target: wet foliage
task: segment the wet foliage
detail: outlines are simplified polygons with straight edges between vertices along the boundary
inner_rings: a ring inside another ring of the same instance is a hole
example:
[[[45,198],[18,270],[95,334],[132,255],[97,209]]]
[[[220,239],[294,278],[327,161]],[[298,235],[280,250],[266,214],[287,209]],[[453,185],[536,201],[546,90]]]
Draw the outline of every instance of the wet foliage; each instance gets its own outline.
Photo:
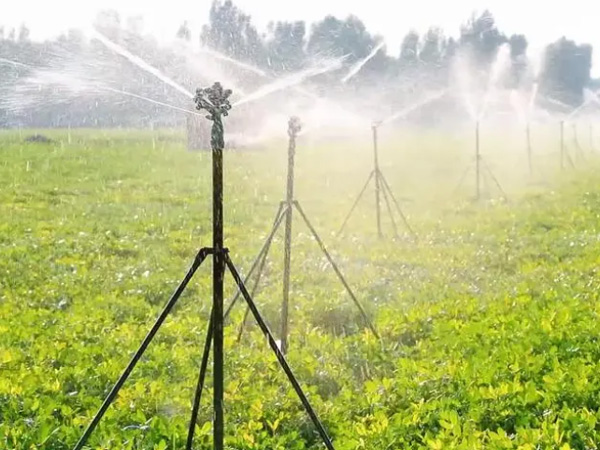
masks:
[[[371,157],[365,147],[299,145],[296,192],[383,337],[381,343],[371,335],[299,218],[294,222],[290,362],[339,449],[592,449],[600,439],[600,396],[598,274],[600,247],[598,177],[588,156],[586,168],[556,177],[546,170],[543,185],[515,188],[506,173],[518,171],[512,163],[494,167],[511,201],[468,203],[464,190],[450,194],[464,166],[458,155],[462,145],[446,136],[429,135],[417,142],[407,138],[381,150],[385,173],[420,237],[416,243],[405,233],[394,239],[385,215],[386,239],[377,240],[371,198],[365,200],[342,238],[333,236],[368,173]],[[183,135],[168,131],[148,133],[124,131],[47,132],[54,144],[27,143],[14,132],[0,135],[0,449],[71,449],[199,249],[210,244],[210,154],[185,152]],[[148,449],[165,450],[183,447],[210,306],[211,268],[204,266],[91,439],[90,448]],[[239,305],[226,328],[226,445],[238,449],[321,449],[319,440],[257,328],[251,324],[239,344],[235,340],[244,309]],[[284,190],[285,144],[276,149],[226,153],[226,241],[235,263],[246,272],[266,236]],[[280,234],[273,247],[256,300],[273,330],[278,330],[283,253]],[[196,448],[211,449],[210,381],[197,428]],[[233,294],[233,283],[228,280],[226,293]],[[511,145],[504,139],[501,154]]]

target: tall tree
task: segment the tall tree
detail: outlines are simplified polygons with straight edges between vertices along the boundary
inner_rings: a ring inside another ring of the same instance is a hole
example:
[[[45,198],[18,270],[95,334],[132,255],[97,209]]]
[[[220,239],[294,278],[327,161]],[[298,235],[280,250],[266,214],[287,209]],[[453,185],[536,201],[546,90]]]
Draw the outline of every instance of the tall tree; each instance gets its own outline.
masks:
[[[563,37],[548,46],[545,53],[545,62],[541,77],[541,89],[548,95],[558,99],[565,103],[576,105],[580,104],[583,99],[583,90],[589,83],[591,79],[592,48],[589,44],[578,45],[573,41]]]
[[[402,42],[400,51],[399,60],[401,67],[407,67],[414,66],[418,63],[419,55],[420,35],[414,30],[410,30],[404,38]]]
[[[121,18],[119,13],[115,10],[107,9],[99,12],[96,17],[94,24],[98,30],[105,34],[108,37],[113,40],[119,40],[122,33],[121,22]]]
[[[382,42],[382,38],[370,34],[361,20],[355,16],[350,15],[344,21],[330,15],[319,22],[313,24],[307,45],[308,56],[315,58],[322,57],[345,57],[345,65],[348,67],[367,57]],[[352,80],[357,85],[373,81],[374,74],[378,73],[384,76],[389,74],[392,62],[383,49],[379,49]],[[321,79],[332,81],[340,75],[333,73]]]
[[[19,29],[18,40],[20,42],[28,42],[29,40],[30,35],[30,31],[28,27],[24,24],[22,24]]]
[[[297,21],[295,22],[279,22],[269,24],[269,36],[267,42],[267,47],[269,62],[270,66],[276,71],[294,71],[300,69],[304,63],[305,55],[304,46],[305,48],[306,26],[303,21]]]
[[[495,57],[499,46],[507,41],[506,36],[499,31],[496,25],[495,19],[491,13],[487,10],[478,16],[473,16],[466,24],[461,27],[460,45],[469,47],[477,61],[482,64],[489,64]]]
[[[263,40],[251,21],[251,17],[243,12],[229,0],[213,0],[209,15],[209,23],[202,28],[201,39],[202,44],[210,47],[215,50],[220,51],[234,58],[263,66],[266,64],[266,53]]]
[[[363,22],[357,17],[352,15],[348,16],[345,20],[341,20],[333,16],[329,15],[319,22],[313,24],[307,46],[309,54],[315,56],[325,56],[336,57],[347,56],[349,64],[355,62],[367,56],[377,43],[375,38],[369,34]]]
[[[419,52],[418,57],[421,62],[432,67],[439,67],[441,63],[443,50],[445,42],[441,29],[437,28],[430,28],[424,36]]]
[[[516,89],[521,85],[526,74],[528,66],[527,53],[528,42],[525,36],[521,34],[514,34],[509,38],[508,42],[510,46],[511,54],[511,60],[512,66],[510,76],[511,78],[508,83],[510,88]]]
[[[191,41],[191,31],[188,25],[188,21],[184,21],[177,31],[176,36],[179,40],[180,39],[187,41]]]

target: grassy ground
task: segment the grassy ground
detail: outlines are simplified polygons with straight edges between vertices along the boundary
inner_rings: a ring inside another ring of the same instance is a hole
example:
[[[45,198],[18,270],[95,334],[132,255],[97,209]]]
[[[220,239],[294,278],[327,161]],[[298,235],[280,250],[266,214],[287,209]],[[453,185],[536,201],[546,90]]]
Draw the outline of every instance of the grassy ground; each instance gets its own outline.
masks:
[[[414,130],[380,135],[382,169],[419,239],[415,242],[399,221],[400,237],[394,238],[389,217],[384,214],[385,239],[377,240],[371,187],[342,237],[334,235],[369,173],[372,159],[369,134],[349,142],[323,144],[300,138],[297,157],[297,196],[383,337],[380,343],[368,330],[298,215],[294,221],[290,361],[339,449],[473,449],[596,448],[600,438],[600,401],[598,301],[600,177],[588,146],[581,157],[569,147],[578,170],[559,171],[557,129],[534,131],[534,174],[529,176],[522,134],[483,129],[481,146],[484,159],[508,196],[505,203],[490,177],[481,185],[490,198],[473,204],[473,171],[457,189],[458,180],[473,159],[472,129],[433,134]],[[25,144],[17,132],[0,134],[0,449],[71,449],[200,247],[211,245],[211,198],[209,154],[185,152],[180,133],[127,131],[48,131],[55,144]],[[201,270],[91,440],[91,448],[182,449],[210,305],[210,263]],[[237,308],[227,328],[226,411],[228,446],[238,449],[320,449],[319,440],[255,325],[238,344],[235,339],[244,308]],[[264,241],[284,191],[286,144],[283,140],[258,149],[226,154],[226,240],[235,263],[246,272]],[[283,249],[280,234],[273,246],[257,300],[274,332],[279,329]],[[197,431],[197,448],[211,448],[210,382]],[[234,293],[230,279],[226,293]]]

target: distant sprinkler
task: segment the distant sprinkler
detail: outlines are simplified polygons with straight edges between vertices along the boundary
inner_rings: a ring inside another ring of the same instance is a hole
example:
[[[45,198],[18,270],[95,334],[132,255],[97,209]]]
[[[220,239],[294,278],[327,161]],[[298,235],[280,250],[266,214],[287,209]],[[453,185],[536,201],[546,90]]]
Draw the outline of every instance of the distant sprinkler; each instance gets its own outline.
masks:
[[[482,199],[482,190],[481,185],[486,176],[493,181],[501,194],[502,198],[506,201],[507,197],[505,192],[497,179],[483,158],[480,147],[480,122],[476,120],[475,127],[475,155],[473,163],[467,167],[460,179],[456,189],[457,190],[461,187],[471,169],[474,165],[475,173],[475,200],[478,201]]]
[[[254,285],[252,289],[252,293],[256,292],[261,279],[273,238],[279,227],[283,222],[285,227],[284,250],[284,263],[281,320],[280,348],[282,353],[286,354],[288,350],[289,330],[289,314],[291,267],[292,233],[293,212],[295,211],[299,214],[345,289],[357,308],[366,324],[374,335],[379,339],[379,334],[364,308],[356,296],[336,263],[328,251],[319,235],[301,206],[294,193],[295,173],[296,140],[302,128],[301,120],[293,115],[288,121],[288,160],[286,194],[285,200],[281,201],[271,230],[263,246],[251,267],[244,282],[248,281],[254,275]],[[240,296],[239,291],[233,299],[225,315],[227,316]],[[237,338],[240,340],[244,329],[248,312],[246,312]]]
[[[353,65],[346,76],[341,79],[342,84],[344,84],[357,74],[378,52],[382,48],[385,46],[385,42],[381,42],[364,58]]]
[[[531,177],[533,175],[533,171],[532,150],[531,138],[530,129],[530,124],[531,123],[527,122],[526,127],[526,147],[528,162],[529,173]]]
[[[386,120],[375,120],[371,124],[373,143],[373,168],[367,179],[367,180],[344,220],[338,232],[338,236],[342,234],[348,222],[372,179],[375,181],[375,196],[377,233],[379,238],[383,237],[381,214],[381,197],[383,196],[389,216],[391,221],[395,236],[399,237],[398,229],[390,202],[390,198],[396,208],[397,213],[410,233],[415,240],[417,236],[409,223],[406,216],[402,210],[379,166],[378,129],[381,125],[387,122]],[[392,119],[398,117],[395,114]]]
[[[193,450],[194,437],[211,349],[213,352],[213,450],[225,450],[224,393],[225,389],[223,285],[225,272],[229,271],[261,330],[265,336],[280,365],[310,418],[327,449],[335,450],[332,442],[289,365],[245,285],[224,244],[223,221],[223,166],[224,130],[222,118],[228,115],[231,105],[229,101],[231,90],[223,88],[219,82],[210,87],[197,90],[194,101],[198,110],[206,111],[208,119],[212,122],[211,133],[213,201],[213,246],[200,249],[187,273],[157,319],[76,445],[74,450],[83,450],[90,436],[114,400],[164,322],[171,312],[196,272],[208,256],[213,257],[213,301],[199,374],[193,401],[185,450]]]

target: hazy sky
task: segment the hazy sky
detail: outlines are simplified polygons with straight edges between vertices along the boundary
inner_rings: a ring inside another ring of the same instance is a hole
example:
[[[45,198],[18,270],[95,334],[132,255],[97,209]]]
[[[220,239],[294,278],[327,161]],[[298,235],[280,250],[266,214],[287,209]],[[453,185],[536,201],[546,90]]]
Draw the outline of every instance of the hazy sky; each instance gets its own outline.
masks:
[[[418,0],[407,2],[396,0],[234,0],[235,4],[251,15],[255,24],[262,29],[270,20],[285,19],[302,19],[310,22],[318,20],[327,14],[343,17],[353,13],[364,21],[370,32],[383,35],[388,45],[388,52],[397,54],[401,39],[411,27],[422,32],[432,25],[439,26],[449,35],[456,35],[460,26],[473,12],[488,9],[495,15],[500,29],[507,34],[522,33],[528,37],[533,48],[538,48],[564,35],[579,42],[587,42],[594,45],[595,74],[600,76],[600,27],[598,23],[600,4],[590,0],[551,1],[533,0]],[[37,38],[50,36],[70,27],[84,27],[89,25],[98,11],[105,8],[117,9],[123,16],[140,15],[144,17],[145,29],[161,37],[172,37],[182,20],[187,20],[195,32],[199,31],[201,25],[206,21],[212,0],[0,0],[0,23],[16,26],[25,21],[32,30],[32,37]],[[402,8],[402,4],[410,4],[410,9]]]

